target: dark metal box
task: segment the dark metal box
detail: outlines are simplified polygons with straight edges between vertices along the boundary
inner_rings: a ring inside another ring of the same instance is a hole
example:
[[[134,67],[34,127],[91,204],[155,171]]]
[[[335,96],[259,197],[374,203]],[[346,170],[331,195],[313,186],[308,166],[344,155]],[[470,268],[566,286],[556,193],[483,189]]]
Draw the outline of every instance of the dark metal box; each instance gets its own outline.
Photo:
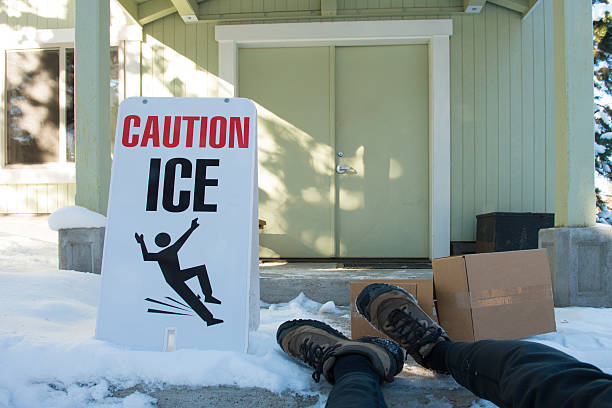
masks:
[[[477,215],[477,232],[476,253],[511,251],[517,250],[534,249],[538,248],[538,230],[545,228],[552,228],[554,225],[554,213],[526,213],[504,212],[494,212],[485,214]]]

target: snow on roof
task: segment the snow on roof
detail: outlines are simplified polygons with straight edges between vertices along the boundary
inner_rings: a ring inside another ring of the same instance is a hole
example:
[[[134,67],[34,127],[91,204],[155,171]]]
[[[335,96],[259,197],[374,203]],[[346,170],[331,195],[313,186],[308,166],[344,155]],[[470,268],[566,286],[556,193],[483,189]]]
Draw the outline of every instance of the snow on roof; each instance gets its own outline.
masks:
[[[97,228],[106,226],[106,217],[100,214],[83,207],[77,206],[66,206],[60,208],[50,215],[48,219],[49,227],[53,230],[57,231],[61,229],[80,228]]]

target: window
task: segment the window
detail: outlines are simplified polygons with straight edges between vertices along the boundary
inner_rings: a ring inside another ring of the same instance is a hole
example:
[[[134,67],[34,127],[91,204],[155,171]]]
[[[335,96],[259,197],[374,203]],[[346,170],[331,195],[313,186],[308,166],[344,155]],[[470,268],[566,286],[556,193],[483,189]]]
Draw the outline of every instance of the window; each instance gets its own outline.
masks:
[[[6,57],[7,117],[7,164],[27,164],[51,162],[58,161],[59,123],[59,50],[36,50],[30,51],[9,52]]]
[[[6,117],[7,129],[5,165],[24,165],[60,162],[75,162],[74,121],[74,49],[65,47],[37,50],[7,51],[6,56]],[[111,65],[110,95],[111,99],[111,140],[113,139],[119,95],[118,79],[119,73],[119,53],[117,47],[111,47],[110,61]]]

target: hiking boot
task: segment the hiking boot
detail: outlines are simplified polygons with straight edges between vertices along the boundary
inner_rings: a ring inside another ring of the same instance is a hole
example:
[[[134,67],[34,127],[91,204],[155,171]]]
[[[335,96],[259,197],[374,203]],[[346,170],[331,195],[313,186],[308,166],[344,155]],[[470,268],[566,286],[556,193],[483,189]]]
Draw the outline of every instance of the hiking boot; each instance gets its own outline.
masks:
[[[425,360],[437,344],[450,340],[446,332],[421,309],[413,296],[399,287],[381,283],[367,285],[356,298],[356,305],[359,312],[377,329],[399,343],[416,362],[428,369]]]
[[[350,354],[359,354],[369,359],[372,368],[381,377],[381,383],[384,379],[389,382],[393,381],[393,377],[402,370],[404,361],[404,352],[398,344],[385,339],[373,337],[366,337],[355,340],[351,340],[325,323],[313,320],[291,320],[283,323],[278,329],[276,337],[279,345],[289,355],[302,361],[311,366],[315,370],[312,376],[315,382],[319,382],[322,373],[330,384],[334,384],[333,367],[337,357]]]

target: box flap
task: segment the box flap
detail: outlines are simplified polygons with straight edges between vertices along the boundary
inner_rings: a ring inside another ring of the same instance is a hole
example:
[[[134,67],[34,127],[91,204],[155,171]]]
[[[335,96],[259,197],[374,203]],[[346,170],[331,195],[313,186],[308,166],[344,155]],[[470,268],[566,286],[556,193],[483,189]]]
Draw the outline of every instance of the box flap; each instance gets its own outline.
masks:
[[[464,256],[458,256],[436,259],[432,261],[434,276],[434,283],[437,301],[436,306],[438,317],[440,324],[454,341],[474,341],[470,296]]]

